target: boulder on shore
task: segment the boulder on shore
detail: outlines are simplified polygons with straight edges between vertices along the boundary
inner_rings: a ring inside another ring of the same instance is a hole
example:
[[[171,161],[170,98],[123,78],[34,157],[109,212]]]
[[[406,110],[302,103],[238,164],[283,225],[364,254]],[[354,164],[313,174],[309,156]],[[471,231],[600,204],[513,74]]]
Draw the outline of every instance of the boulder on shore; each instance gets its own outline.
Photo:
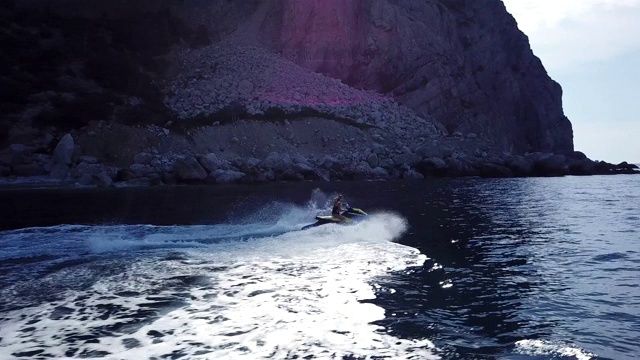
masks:
[[[66,134],[58,143],[55,149],[53,154],[53,158],[54,164],[62,164],[71,165],[73,161],[73,157],[75,150],[75,144],[73,138],[70,134]]]
[[[203,180],[207,178],[208,174],[207,172],[194,157],[189,156],[184,158],[177,160],[175,164],[175,171],[179,179],[183,181],[190,181]]]

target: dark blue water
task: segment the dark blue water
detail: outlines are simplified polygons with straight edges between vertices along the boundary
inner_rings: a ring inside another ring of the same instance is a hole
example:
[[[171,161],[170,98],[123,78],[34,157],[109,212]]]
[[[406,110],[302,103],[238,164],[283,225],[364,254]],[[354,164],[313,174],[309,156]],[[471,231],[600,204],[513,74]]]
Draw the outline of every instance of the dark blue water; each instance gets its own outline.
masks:
[[[574,359],[637,359],[640,355],[640,176],[616,176],[512,179],[445,179],[414,182],[364,182],[283,184],[260,186],[79,190],[0,191],[3,230],[0,234],[0,358],[81,357],[132,358],[235,358]],[[318,213],[323,213],[336,192],[343,193],[347,201],[374,214],[355,226],[327,226],[299,232]]]

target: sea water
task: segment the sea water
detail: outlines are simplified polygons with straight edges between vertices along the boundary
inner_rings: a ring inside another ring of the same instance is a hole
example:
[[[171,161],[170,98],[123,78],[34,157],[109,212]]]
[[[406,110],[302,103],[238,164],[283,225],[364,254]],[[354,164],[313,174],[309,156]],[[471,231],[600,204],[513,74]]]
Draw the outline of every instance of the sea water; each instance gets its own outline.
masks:
[[[300,183],[253,186],[110,189],[39,189],[0,191],[2,224],[0,235],[0,358],[217,359],[612,359],[636,359],[640,353],[640,176],[612,176],[510,179],[445,179],[405,182]],[[371,216],[351,226],[325,225],[301,231],[317,215],[329,212],[332,198],[340,192],[351,205],[368,211]]]

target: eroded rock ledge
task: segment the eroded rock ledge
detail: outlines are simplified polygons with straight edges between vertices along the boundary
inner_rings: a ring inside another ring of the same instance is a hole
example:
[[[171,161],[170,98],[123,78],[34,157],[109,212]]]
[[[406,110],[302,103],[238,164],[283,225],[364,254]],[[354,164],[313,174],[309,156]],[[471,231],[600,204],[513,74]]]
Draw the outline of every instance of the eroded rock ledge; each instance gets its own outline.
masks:
[[[441,135],[447,130],[431,116],[418,116],[414,111],[399,104],[392,98],[383,96],[375,92],[352,88],[338,80],[305,69],[277,55],[256,47],[227,45],[223,47],[213,45],[198,49],[181,50],[177,60],[181,67],[177,77],[171,80],[165,88],[167,106],[176,113],[181,121],[187,122],[194,119],[226,122],[240,117],[267,120],[281,120],[285,118],[313,116],[350,122],[356,126],[375,127],[392,131],[401,141],[416,135],[424,136]]]

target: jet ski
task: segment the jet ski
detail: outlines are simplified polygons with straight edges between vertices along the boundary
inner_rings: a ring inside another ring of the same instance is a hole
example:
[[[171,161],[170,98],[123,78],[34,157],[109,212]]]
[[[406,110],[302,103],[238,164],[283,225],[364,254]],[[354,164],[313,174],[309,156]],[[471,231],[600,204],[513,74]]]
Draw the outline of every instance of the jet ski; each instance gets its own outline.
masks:
[[[340,214],[348,220],[344,221],[331,215],[323,216],[315,216],[316,222],[312,224],[304,226],[302,229],[303,230],[314,227],[327,224],[332,224],[351,223],[354,221],[360,220],[368,215],[366,212],[361,209],[352,207],[345,203],[343,207],[344,210]]]

